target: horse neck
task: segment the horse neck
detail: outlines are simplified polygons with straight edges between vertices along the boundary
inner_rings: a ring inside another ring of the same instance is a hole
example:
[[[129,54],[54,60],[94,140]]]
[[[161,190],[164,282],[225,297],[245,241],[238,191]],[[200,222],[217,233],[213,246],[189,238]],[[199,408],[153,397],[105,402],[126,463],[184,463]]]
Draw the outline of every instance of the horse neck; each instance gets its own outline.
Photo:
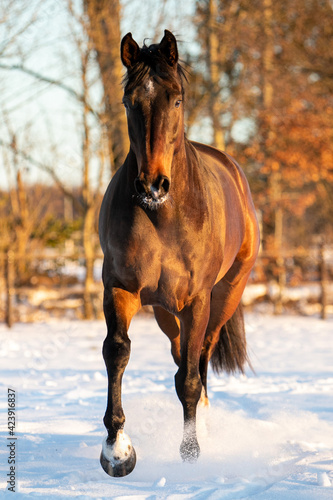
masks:
[[[174,182],[182,192],[182,198],[184,198],[184,193],[188,192],[190,195],[195,190],[197,190],[198,184],[201,184],[202,173],[200,169],[200,159],[197,152],[191,144],[189,140],[184,136],[182,142],[182,146],[178,154],[174,155],[174,160],[172,168],[172,178],[171,182]]]

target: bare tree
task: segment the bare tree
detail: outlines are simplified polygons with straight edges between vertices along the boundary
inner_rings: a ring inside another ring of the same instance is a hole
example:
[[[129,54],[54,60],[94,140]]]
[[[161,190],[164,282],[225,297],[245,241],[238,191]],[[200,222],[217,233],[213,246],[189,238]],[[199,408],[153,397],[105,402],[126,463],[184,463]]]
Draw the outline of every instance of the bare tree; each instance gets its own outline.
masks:
[[[129,147],[126,118],[122,104],[122,94],[121,81],[123,72],[119,54],[119,50],[121,38],[120,31],[120,4],[118,0],[84,0],[84,6],[89,20],[88,31],[88,35],[95,50],[99,67],[104,90],[105,124],[107,126],[110,161],[113,174],[122,164],[128,151]]]
[[[68,175],[63,175],[64,167],[60,165],[68,163],[66,157],[61,161],[61,146],[53,143],[52,133],[57,125],[52,123],[52,116],[48,116],[44,119],[51,124],[50,140],[38,156],[32,147],[26,148],[24,142],[17,142],[17,121],[12,120],[13,127],[0,139],[0,144],[8,161],[7,165],[16,188],[10,190],[10,196],[14,221],[15,240],[19,255],[25,255],[33,231],[31,209],[26,191],[21,168],[23,164],[32,165],[49,174],[66,197],[71,200],[82,217],[82,245],[84,250],[86,271],[84,299],[84,316],[90,319],[93,315],[92,294],[93,272],[97,243],[96,229],[95,225],[104,170],[109,158],[105,151],[105,135],[103,131],[103,106],[96,90],[96,65],[86,29],[86,19],[83,12],[74,8],[74,2],[69,0],[61,6],[67,9],[67,19],[69,28],[66,32],[68,42],[74,49],[71,55],[71,72],[74,65],[76,69],[69,83],[61,77],[57,78],[51,72],[49,76],[37,68],[31,68],[26,58],[1,58],[0,63],[0,70],[13,74],[19,71],[27,78],[31,85],[35,85],[37,94],[41,85],[58,89],[70,98],[75,108],[75,116],[78,116],[78,122],[73,139],[81,144],[81,153],[77,156],[81,169],[81,196],[77,196],[78,191],[72,189]],[[12,45],[12,53],[19,52],[19,36]],[[6,117],[9,112],[8,103],[4,103]],[[62,57],[64,74],[66,57]],[[51,158],[50,164],[42,156]],[[22,266],[24,259],[20,259]],[[60,152],[57,156],[58,147]]]
[[[91,67],[94,63],[92,53],[92,46],[87,37],[88,28],[85,16],[75,10],[74,2],[68,0],[68,10],[70,14],[69,22],[71,26],[72,37],[80,60],[81,96],[82,160],[82,213],[83,217],[82,242],[84,251],[86,271],[84,293],[84,318],[91,319],[94,315],[92,296],[92,286],[94,282],[93,274],[96,251],[96,233],[95,222],[100,200],[100,194],[106,161],[105,148],[105,138],[103,121],[96,120],[93,126],[89,119],[91,114],[90,98],[92,90],[91,73]],[[91,177],[92,165],[100,171],[95,178],[94,186]],[[93,113],[94,117],[103,115],[99,109],[98,114]],[[97,143],[95,148],[93,142]]]

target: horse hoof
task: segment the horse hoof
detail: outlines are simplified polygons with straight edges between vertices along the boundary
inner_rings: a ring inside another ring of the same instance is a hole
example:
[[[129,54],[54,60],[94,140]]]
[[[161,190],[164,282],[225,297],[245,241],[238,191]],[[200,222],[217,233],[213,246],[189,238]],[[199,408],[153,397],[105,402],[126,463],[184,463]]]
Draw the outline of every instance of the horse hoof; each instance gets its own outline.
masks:
[[[103,443],[102,451],[100,457],[100,462],[103,469],[107,474],[113,477],[122,477],[131,473],[136,465],[136,452],[132,445],[129,437],[124,433],[121,430],[113,444],[106,438]]]
[[[184,439],[182,443],[181,442],[180,450],[180,454],[183,461],[189,463],[195,463],[197,460],[200,454],[200,448],[198,443],[196,439],[192,438],[185,441]]]

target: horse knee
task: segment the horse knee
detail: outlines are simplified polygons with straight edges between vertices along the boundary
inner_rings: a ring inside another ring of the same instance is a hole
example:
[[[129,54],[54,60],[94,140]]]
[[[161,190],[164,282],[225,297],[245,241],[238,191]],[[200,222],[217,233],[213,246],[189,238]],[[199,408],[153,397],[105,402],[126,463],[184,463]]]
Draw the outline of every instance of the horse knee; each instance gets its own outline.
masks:
[[[106,364],[107,368],[113,366],[120,370],[125,368],[128,362],[130,355],[130,347],[131,341],[127,336],[120,339],[110,338],[109,339],[109,335],[104,341],[102,351],[104,360]]]

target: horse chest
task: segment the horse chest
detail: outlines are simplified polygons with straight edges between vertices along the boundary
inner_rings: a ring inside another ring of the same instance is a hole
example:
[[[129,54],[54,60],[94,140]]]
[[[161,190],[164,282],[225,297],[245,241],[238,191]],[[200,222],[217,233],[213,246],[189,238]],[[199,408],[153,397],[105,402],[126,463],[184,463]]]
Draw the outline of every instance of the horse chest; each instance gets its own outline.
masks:
[[[210,283],[213,287],[215,277],[219,270],[217,265],[212,265],[210,254],[216,252],[211,240],[207,244],[207,238],[201,240],[199,235],[187,230],[181,230],[174,225],[157,227],[149,221],[139,218],[123,232],[123,237],[119,239],[119,234],[114,235],[111,253],[113,265],[113,272],[118,280],[131,292],[140,293],[142,304],[161,305],[169,310],[176,311],[182,308],[185,302]]]

